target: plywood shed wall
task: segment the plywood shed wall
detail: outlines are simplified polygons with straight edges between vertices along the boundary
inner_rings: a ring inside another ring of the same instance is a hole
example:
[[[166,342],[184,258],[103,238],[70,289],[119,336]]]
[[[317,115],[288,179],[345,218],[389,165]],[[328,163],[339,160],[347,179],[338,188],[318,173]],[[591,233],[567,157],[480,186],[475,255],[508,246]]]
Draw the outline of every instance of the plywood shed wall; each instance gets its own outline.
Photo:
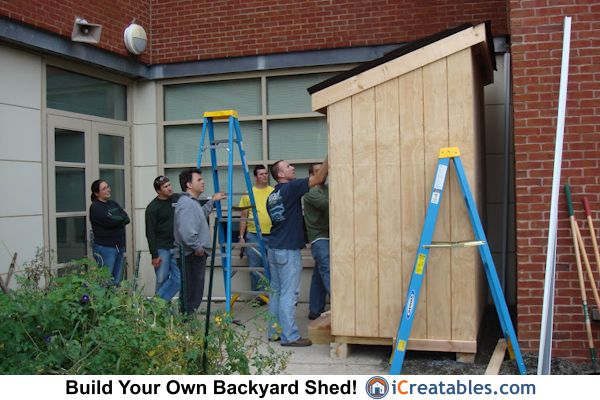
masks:
[[[489,39],[484,24],[461,29],[438,40],[330,85],[312,87],[313,109],[328,113],[329,157],[332,335],[356,343],[377,343],[374,338],[389,340],[395,335],[410,280],[440,148],[458,146],[475,200],[481,205],[483,190],[483,86],[491,81],[491,57],[486,48]],[[432,249],[408,348],[416,349],[476,353],[478,330],[485,301],[484,275],[477,248],[464,249]],[[434,237],[434,241],[456,241],[472,239],[473,233],[455,174],[452,170],[444,194]]]

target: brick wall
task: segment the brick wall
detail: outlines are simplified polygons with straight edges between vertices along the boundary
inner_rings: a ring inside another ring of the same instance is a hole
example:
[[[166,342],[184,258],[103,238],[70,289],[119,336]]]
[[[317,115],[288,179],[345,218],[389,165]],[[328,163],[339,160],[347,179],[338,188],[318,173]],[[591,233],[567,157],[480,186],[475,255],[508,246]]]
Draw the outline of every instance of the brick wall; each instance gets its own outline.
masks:
[[[562,48],[563,16],[572,16],[572,29],[567,109],[562,170],[562,184],[569,183],[572,187],[576,217],[588,246],[588,252],[598,283],[598,276],[581,201],[583,195],[587,195],[593,207],[596,226],[600,226],[600,2],[576,0],[511,0],[509,17],[512,45],[512,55],[516,186],[517,254],[518,271],[517,292],[518,335],[524,351],[538,351],[543,297],[543,288],[550,203]],[[576,360],[589,360],[576,266],[564,193],[561,186],[559,211],[556,288],[553,345],[553,356],[570,358]],[[594,337],[597,345],[600,335],[600,323],[593,322]],[[588,304],[594,304],[592,292],[587,290]]]
[[[153,61],[157,63],[307,50],[403,42],[425,36],[465,22],[478,23],[490,18],[495,34],[506,34],[506,2],[495,0],[437,0],[431,1],[383,0],[232,0],[220,0],[189,2],[170,0],[153,1],[152,8],[154,42]]]
[[[97,46],[106,50],[123,55],[128,55],[123,40],[123,31],[134,18],[145,28],[146,32],[150,36],[150,0],[111,0],[103,1],[91,0],[87,1],[83,0],[0,0],[0,14],[14,20],[65,36],[70,38],[75,18],[80,17],[86,20],[90,23],[99,24],[103,26],[101,41]],[[145,63],[150,62],[150,52],[146,53],[138,58]]]
[[[103,24],[103,35],[99,47],[127,56],[121,33],[134,17],[144,26],[149,36],[149,50],[141,57],[142,61],[153,64],[306,50],[404,42],[428,35],[465,22],[479,23],[491,19],[494,34],[507,34],[506,2],[502,0],[434,0],[430,1],[400,0],[225,0],[197,1],[165,0],[122,1],[74,0],[57,1],[45,0],[0,0],[0,14],[25,23],[69,37],[75,16],[86,18],[89,22]]]

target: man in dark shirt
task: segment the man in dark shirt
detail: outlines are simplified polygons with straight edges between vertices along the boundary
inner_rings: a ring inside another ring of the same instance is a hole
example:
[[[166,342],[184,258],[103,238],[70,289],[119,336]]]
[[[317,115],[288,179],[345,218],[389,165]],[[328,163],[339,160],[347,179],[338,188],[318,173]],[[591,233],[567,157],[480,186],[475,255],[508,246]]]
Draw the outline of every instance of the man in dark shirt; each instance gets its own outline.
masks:
[[[304,195],[303,199],[304,209],[304,219],[306,227],[308,239],[311,245],[311,252],[315,261],[315,265],[313,271],[309,295],[309,313],[308,318],[312,320],[318,318],[325,308],[326,302],[326,295],[330,293],[330,281],[329,230],[329,217],[328,186],[325,184],[312,187],[308,193]],[[309,176],[316,174],[322,166],[321,164],[312,164],[309,169]]]
[[[156,285],[155,294],[169,302],[180,289],[181,279],[180,271],[175,258],[174,248],[173,225],[174,208],[179,196],[178,194],[173,194],[172,184],[167,176],[159,176],[154,180],[153,185],[157,195],[148,205],[145,212],[146,234],[153,265],[156,276]]]
[[[271,325],[269,329],[269,339],[274,340],[280,338],[282,346],[291,346],[300,347],[312,345],[310,340],[300,336],[295,320],[296,304],[300,288],[301,262],[301,249],[305,247],[304,226],[301,198],[311,187],[322,184],[326,179],[328,172],[328,164],[326,159],[320,169],[315,175],[302,179],[296,179],[295,168],[283,160],[278,160],[271,168],[271,174],[278,183],[267,199],[267,209],[272,222],[268,256],[271,276],[271,295],[269,303],[269,311],[277,318],[278,330]]]

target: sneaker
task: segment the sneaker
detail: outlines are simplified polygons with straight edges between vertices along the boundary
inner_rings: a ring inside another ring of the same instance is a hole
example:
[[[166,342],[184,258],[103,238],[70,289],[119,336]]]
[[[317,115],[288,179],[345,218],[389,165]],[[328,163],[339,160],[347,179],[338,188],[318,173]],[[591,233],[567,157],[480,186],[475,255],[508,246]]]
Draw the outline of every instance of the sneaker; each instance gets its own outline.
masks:
[[[281,343],[281,346],[288,347],[307,347],[312,345],[312,343],[310,339],[304,338],[299,338],[299,339],[293,342]]]
[[[271,337],[267,340],[270,342],[276,342],[281,340],[279,336],[278,336],[274,338],[271,338]]]

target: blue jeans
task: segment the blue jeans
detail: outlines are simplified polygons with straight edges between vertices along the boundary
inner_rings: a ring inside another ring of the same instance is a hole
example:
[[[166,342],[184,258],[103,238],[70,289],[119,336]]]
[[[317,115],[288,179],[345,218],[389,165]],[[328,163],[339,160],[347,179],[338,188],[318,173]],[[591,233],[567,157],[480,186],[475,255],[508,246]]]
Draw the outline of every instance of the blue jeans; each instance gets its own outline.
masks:
[[[256,233],[246,232],[246,243],[253,243],[257,245],[257,247],[246,247],[245,252],[248,258],[248,266],[252,268],[256,268],[263,267],[262,257],[260,253],[260,248],[258,245],[258,238]],[[265,279],[269,275],[268,270],[268,264],[265,269],[265,273],[261,274],[257,272],[250,272],[251,286],[251,291],[259,291],[265,288],[260,283],[260,282],[264,274]],[[266,243],[266,238],[263,234],[263,243]]]
[[[104,246],[96,244],[93,244],[92,248],[94,258],[100,267],[107,267],[113,279],[113,284],[118,285],[122,280],[123,276],[123,272],[125,248],[124,247],[120,248],[116,246]]]
[[[278,332],[270,323],[268,331],[269,338],[273,338],[280,337],[282,343],[294,342],[300,338],[299,330],[295,322],[296,304],[300,288],[301,262],[301,254],[299,249],[295,250],[275,249],[269,248],[268,255],[268,259],[271,272],[269,310],[276,319],[276,320],[282,332]]]
[[[156,295],[167,301],[170,301],[180,289],[181,283],[181,276],[180,271],[177,265],[177,261],[174,254],[174,250],[164,249],[156,249],[161,260],[159,267],[155,268],[156,280]]]
[[[315,266],[313,271],[309,296],[309,312],[317,317],[319,315],[324,311],[326,303],[326,295],[330,293],[330,262],[329,239],[321,239],[314,241],[311,245],[311,252],[315,262]]]

